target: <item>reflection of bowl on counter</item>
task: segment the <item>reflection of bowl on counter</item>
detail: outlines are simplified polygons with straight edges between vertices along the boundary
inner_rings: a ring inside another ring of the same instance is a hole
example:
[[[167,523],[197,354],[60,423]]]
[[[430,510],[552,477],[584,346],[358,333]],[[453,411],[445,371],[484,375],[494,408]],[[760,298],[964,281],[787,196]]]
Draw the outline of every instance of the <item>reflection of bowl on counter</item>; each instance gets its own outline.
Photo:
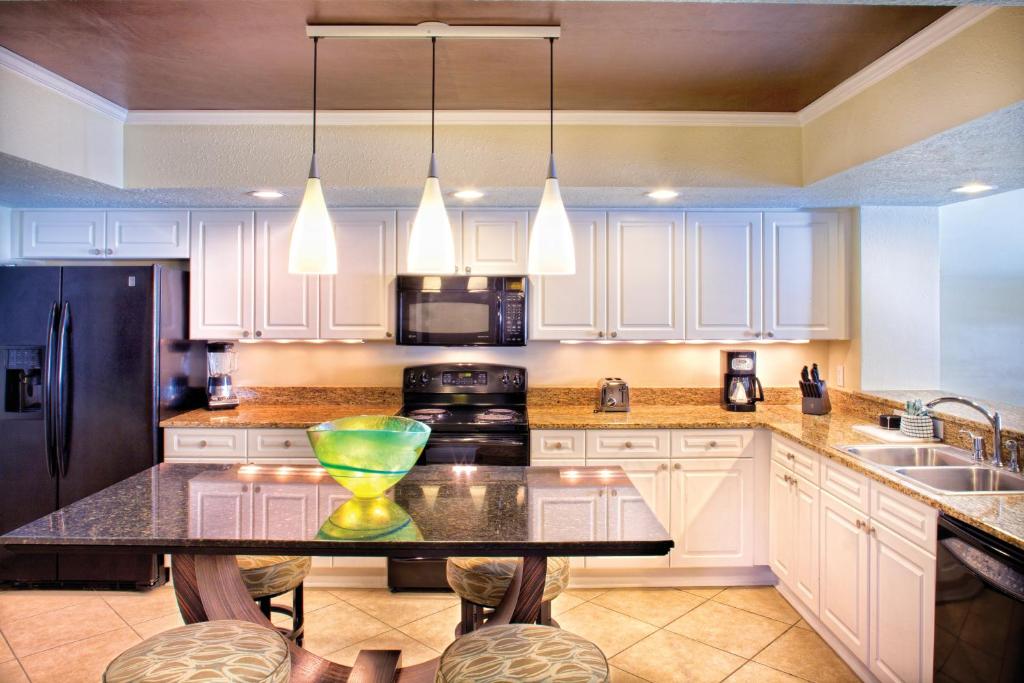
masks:
[[[430,428],[423,423],[403,417],[389,416],[355,416],[325,422],[308,429],[307,434],[319,462],[336,481],[359,498],[375,498],[394,485],[408,473],[419,457],[430,435]]]
[[[408,513],[391,499],[382,496],[374,499],[354,498],[339,506],[322,525],[317,535],[317,539],[348,540],[400,540],[405,541],[422,540],[422,535],[419,529]]]

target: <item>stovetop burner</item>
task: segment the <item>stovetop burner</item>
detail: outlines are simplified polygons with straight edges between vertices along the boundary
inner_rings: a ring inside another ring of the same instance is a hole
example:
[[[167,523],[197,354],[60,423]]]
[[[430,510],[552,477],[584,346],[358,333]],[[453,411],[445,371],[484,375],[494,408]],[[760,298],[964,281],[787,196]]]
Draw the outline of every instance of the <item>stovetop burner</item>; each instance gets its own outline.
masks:
[[[451,411],[440,408],[419,408],[408,412],[407,417],[424,422],[430,423],[451,417]]]
[[[502,408],[491,408],[483,411],[475,416],[475,421],[489,423],[498,423],[511,422],[521,418],[520,412],[512,409]]]

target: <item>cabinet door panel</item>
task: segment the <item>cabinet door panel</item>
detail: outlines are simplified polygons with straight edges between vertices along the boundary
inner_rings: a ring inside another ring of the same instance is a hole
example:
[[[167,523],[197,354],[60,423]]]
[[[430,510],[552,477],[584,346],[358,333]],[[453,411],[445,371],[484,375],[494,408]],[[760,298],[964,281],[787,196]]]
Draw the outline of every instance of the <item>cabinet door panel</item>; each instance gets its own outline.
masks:
[[[676,567],[706,567],[753,566],[753,496],[754,468],[751,459],[689,459],[672,463],[672,515],[671,534],[676,544],[671,554],[671,566]]]
[[[353,497],[350,492],[331,481],[318,485],[318,504],[319,512],[318,517],[321,524],[335,511]],[[314,566],[323,567],[329,566],[337,569],[354,570],[374,569],[385,570],[387,563],[386,557],[362,557],[340,556],[339,557],[313,558]]]
[[[668,460],[596,460],[588,460],[588,466],[621,466],[637,490],[639,495],[626,496],[613,489],[608,493],[608,535],[610,540],[620,540],[626,530],[634,526],[634,515],[641,515],[646,518],[648,507],[652,510],[667,530],[670,526],[671,477]],[[612,557],[586,557],[586,568],[640,569],[645,568],[663,568],[669,566],[669,557],[631,556]]]
[[[530,306],[530,340],[590,339],[604,337],[606,330],[607,253],[606,238],[606,213],[594,211],[569,211],[568,216],[573,229],[576,265],[576,271],[574,275],[537,276],[531,277]]]
[[[303,538],[311,538],[317,533],[321,522],[318,512],[316,487],[308,485],[306,481],[293,484],[261,484],[253,486],[253,510],[254,538],[278,538],[282,537]]]
[[[882,681],[931,681],[933,672],[936,569],[936,561],[934,557],[872,520],[871,546],[870,629],[870,654],[869,669]]]
[[[773,459],[770,464],[769,493],[769,565],[780,581],[788,586],[791,585],[793,573],[793,498],[790,480],[793,476],[783,465]]]
[[[253,512],[252,507],[252,493],[248,484],[238,482],[194,481],[189,486],[189,533],[195,536],[218,539],[242,539],[251,537]]]
[[[190,336],[194,339],[237,339],[250,337],[252,332],[253,298],[253,269],[254,217],[251,211],[194,211],[191,216],[190,263]]]
[[[527,269],[528,227],[528,212],[522,211],[467,210],[462,214],[463,273],[477,275],[523,275]]]
[[[101,257],[106,245],[105,228],[105,215],[104,211],[82,210],[43,211],[27,210],[21,213],[20,248],[20,256],[24,258],[63,258],[72,259]]]
[[[868,661],[868,633],[869,545],[866,531],[867,517],[826,492],[821,494],[820,516],[819,591],[820,600],[819,617],[834,635],[862,661]]]
[[[408,248],[409,238],[417,211],[410,209],[398,210],[397,237],[397,271],[398,275],[417,274],[408,269]],[[452,228],[456,267],[452,274],[460,274],[462,265],[462,212],[456,209],[448,210],[449,220]]]
[[[793,571],[791,587],[794,592],[816,616],[819,611],[819,521],[820,517],[819,502],[820,495],[818,487],[810,484],[798,476],[793,487],[793,524],[794,532]]]
[[[738,212],[687,212],[686,218],[687,265],[686,270],[686,339],[742,339],[760,336],[762,325],[762,226],[760,213]]]
[[[637,212],[633,213],[610,213],[609,218],[609,278],[608,291],[609,337],[625,340],[680,339],[684,337],[684,238],[683,215],[679,213]]]
[[[181,259],[189,257],[189,219],[188,212],[183,210],[139,210],[135,211],[110,211],[107,216],[107,229],[106,246],[109,258],[140,259]]]
[[[335,227],[338,255],[338,275],[320,276],[320,337],[330,339],[383,339],[393,337],[394,324],[396,215],[394,211],[378,210],[330,211]]]
[[[529,499],[532,533],[554,540],[568,540],[575,538],[586,540],[606,539],[608,534],[608,511],[606,491],[605,487],[596,486],[591,488],[581,488],[571,492],[531,490]],[[573,557],[570,561],[570,568],[582,568],[589,558]],[[584,532],[572,534],[558,531],[570,528]],[[562,464],[552,462],[551,465]]]
[[[267,339],[315,339],[318,335],[318,277],[311,275],[295,275],[288,272],[289,247],[292,227],[295,217],[295,211],[263,211],[256,214],[255,262],[255,336]]]
[[[773,212],[765,215],[765,323],[765,335],[779,339],[840,339],[848,337],[845,232],[836,212]]]

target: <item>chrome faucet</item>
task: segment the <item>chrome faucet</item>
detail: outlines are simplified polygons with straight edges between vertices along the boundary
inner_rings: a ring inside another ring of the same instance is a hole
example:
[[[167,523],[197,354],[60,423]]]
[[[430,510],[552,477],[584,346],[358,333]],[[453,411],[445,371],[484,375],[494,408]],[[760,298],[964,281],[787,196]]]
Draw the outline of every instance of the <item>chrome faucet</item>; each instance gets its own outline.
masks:
[[[972,400],[963,397],[953,396],[946,396],[937,398],[927,403],[925,407],[930,408],[943,403],[957,403],[968,406],[983,414],[989,422],[994,432],[993,439],[993,444],[992,465],[996,467],[1003,467],[1002,456],[1001,418],[998,412],[989,410]]]

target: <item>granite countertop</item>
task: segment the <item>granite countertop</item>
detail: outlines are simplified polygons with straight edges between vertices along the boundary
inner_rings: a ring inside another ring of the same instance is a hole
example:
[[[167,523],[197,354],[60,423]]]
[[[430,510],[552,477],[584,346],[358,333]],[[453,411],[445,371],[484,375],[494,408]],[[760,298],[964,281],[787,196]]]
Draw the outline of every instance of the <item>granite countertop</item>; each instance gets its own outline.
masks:
[[[167,428],[257,428],[304,429],[328,420],[359,415],[394,415],[400,408],[400,404],[348,403],[304,403],[286,404],[242,403],[238,408],[212,411],[203,408],[190,411],[161,421],[160,426]]]
[[[762,405],[753,413],[730,413],[717,405],[651,406],[634,406],[630,413],[595,413],[592,406],[550,406],[530,408],[530,427],[536,429],[686,429],[766,428],[860,473],[1019,547],[1024,548],[1024,494],[941,494],[922,487],[886,469],[837,450],[836,446],[876,442],[870,436],[852,429],[854,425],[868,423],[864,417],[835,412],[825,416],[805,416],[798,405]]]
[[[617,531],[594,537],[591,521],[580,516],[540,514],[545,501],[613,496],[635,501],[640,494],[622,468],[574,468],[570,477],[557,467],[479,466],[467,471],[444,465],[416,467],[384,497],[370,500],[354,499],[319,467],[296,467],[283,474],[279,468],[253,465],[198,465],[165,463],[149,469],[0,537],[0,546],[23,551],[102,549],[148,552],[200,552],[230,554],[299,554],[341,556],[514,556],[527,554],[566,555],[666,555],[674,545],[668,532],[650,508],[629,508],[629,524],[623,524],[621,509],[609,510],[609,528]],[[307,520],[272,505],[261,509],[269,516],[264,525],[243,524],[246,506],[225,506],[211,516],[201,503],[208,496],[259,496],[261,488],[272,488],[275,494],[308,500],[314,510],[322,500],[335,509],[325,519]]]

